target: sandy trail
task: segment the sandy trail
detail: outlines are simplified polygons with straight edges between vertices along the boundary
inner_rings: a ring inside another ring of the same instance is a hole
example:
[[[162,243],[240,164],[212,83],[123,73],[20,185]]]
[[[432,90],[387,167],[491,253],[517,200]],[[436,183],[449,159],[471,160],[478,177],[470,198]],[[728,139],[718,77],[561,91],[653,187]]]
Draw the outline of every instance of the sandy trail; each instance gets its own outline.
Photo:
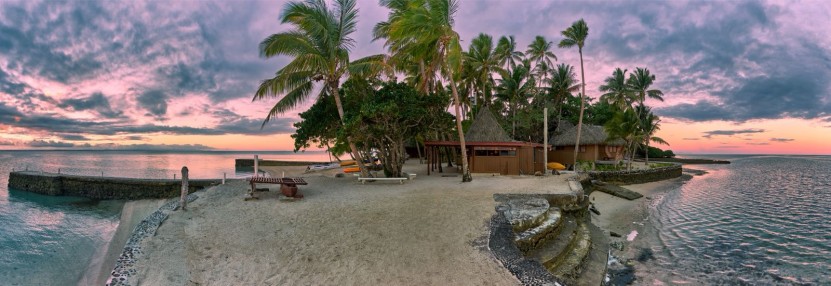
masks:
[[[207,190],[184,212],[175,212],[159,229],[156,236],[143,244],[145,254],[137,261],[137,281],[143,285],[514,285],[519,282],[491,256],[486,246],[487,222],[494,213],[493,193],[569,193],[565,176],[535,177],[476,177],[472,183],[460,184],[460,177],[425,176],[426,167],[410,161],[404,171],[419,173],[417,179],[400,185],[396,182],[357,183],[354,177],[335,178],[326,172],[303,174],[310,185],[299,187],[305,198],[295,202],[278,201],[278,186],[268,184],[272,191],[259,193],[260,201],[242,201],[247,186],[245,182],[238,181]]]

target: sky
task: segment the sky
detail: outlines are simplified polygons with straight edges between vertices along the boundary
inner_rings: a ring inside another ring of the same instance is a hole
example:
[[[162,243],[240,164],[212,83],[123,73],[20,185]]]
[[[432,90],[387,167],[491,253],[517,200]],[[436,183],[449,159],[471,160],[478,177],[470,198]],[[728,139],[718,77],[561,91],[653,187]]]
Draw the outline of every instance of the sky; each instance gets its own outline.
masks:
[[[275,100],[251,102],[259,81],[270,77],[290,59],[283,57],[267,59],[259,57],[257,46],[265,37],[291,28],[280,24],[279,15],[287,1],[58,1],[0,1],[0,149],[61,148],[65,149],[106,148],[253,150],[293,150],[293,125],[311,101],[260,128],[262,121]],[[582,17],[590,28],[584,51],[587,96],[598,98],[598,85],[618,67],[630,70],[644,66],[657,76],[654,87],[664,92],[665,102],[647,101],[662,119],[659,134],[676,153],[831,154],[831,28],[831,1],[574,1],[462,0],[454,23],[465,47],[481,32],[494,36],[513,35],[523,51],[537,34],[557,44],[562,38],[559,32]],[[359,0],[359,22],[352,59],[384,52],[383,42],[372,42],[371,27],[386,18],[388,11],[373,0]],[[580,66],[577,50],[554,48],[558,62]]]

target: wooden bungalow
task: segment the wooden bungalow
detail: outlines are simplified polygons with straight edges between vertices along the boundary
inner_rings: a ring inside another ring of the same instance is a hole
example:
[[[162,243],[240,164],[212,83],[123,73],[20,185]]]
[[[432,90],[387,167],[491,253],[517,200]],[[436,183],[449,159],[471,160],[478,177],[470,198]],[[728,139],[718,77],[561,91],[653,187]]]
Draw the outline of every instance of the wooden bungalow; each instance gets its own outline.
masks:
[[[609,137],[603,126],[591,125],[583,125],[578,155],[578,160],[587,161],[618,161],[623,159],[624,141],[620,139],[612,140],[608,140]],[[551,147],[548,157],[549,162],[556,162],[564,164],[572,164],[577,136],[577,127],[571,124],[565,123],[556,131],[554,136],[549,140]]]
[[[517,141],[511,139],[488,108],[482,108],[479,112],[465,135],[468,159],[471,173],[481,173],[511,175],[533,174],[538,171],[544,171],[543,154],[543,144]],[[459,154],[460,147],[458,141],[426,141],[425,145],[428,162],[428,175],[436,170],[443,171],[441,164],[448,161],[458,164],[461,156],[454,154]]]

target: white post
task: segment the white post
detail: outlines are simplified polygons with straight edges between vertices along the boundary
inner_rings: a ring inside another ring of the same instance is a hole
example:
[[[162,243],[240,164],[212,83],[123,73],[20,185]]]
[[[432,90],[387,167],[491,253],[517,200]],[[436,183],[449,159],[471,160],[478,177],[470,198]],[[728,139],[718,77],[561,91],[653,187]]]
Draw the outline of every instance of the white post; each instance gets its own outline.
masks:
[[[189,189],[188,183],[189,185],[188,178],[188,168],[184,165],[182,169],[181,168],[182,176],[181,192],[180,199],[180,207],[181,211],[186,209],[188,191]]]
[[[254,158],[254,177],[258,177],[258,164],[259,158],[258,160],[258,155],[255,155]]]
[[[544,109],[544,146],[543,155],[544,161],[543,159],[544,169],[544,175],[548,176],[548,170],[547,166],[548,162],[548,155],[547,157],[548,150],[548,146],[547,141],[548,143],[548,111],[547,107],[545,108]]]
[[[225,173],[223,173],[223,177],[222,182],[223,186],[225,183],[227,174]]]

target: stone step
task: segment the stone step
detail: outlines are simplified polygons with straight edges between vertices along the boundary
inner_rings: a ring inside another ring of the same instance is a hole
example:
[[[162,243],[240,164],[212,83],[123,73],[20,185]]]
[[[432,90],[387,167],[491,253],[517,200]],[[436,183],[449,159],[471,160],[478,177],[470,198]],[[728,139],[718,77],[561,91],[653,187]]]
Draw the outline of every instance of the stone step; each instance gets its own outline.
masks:
[[[583,262],[590,252],[592,243],[591,238],[591,233],[585,222],[579,222],[576,229],[573,237],[566,249],[556,258],[545,263],[544,266],[551,271],[554,276],[564,281],[571,281],[570,286],[578,275],[579,276]]]
[[[588,227],[589,227],[591,233],[592,243],[591,250],[585,261],[583,262],[582,271],[577,279],[576,283],[572,284],[578,286],[594,286],[603,285],[608,261],[609,245],[609,240],[606,233],[591,223]]]
[[[551,207],[548,210],[544,220],[536,226],[519,233],[515,234],[515,242],[517,246],[521,251],[525,252],[537,246],[540,242],[544,242],[548,236],[555,236],[558,229],[562,222],[562,212],[559,208]]]
[[[570,216],[566,216],[561,219],[562,221],[561,225],[558,229],[556,235],[546,239],[543,243],[541,243],[534,249],[528,251],[526,256],[530,259],[538,261],[541,264],[545,265],[545,263],[553,260],[560,256],[563,251],[567,249],[568,245],[571,243],[574,233],[577,228],[577,224],[574,218]]]
[[[548,201],[541,198],[511,198],[500,203],[497,207],[497,211],[501,211],[513,229],[515,233],[520,233],[539,225],[547,219],[549,207]]]

